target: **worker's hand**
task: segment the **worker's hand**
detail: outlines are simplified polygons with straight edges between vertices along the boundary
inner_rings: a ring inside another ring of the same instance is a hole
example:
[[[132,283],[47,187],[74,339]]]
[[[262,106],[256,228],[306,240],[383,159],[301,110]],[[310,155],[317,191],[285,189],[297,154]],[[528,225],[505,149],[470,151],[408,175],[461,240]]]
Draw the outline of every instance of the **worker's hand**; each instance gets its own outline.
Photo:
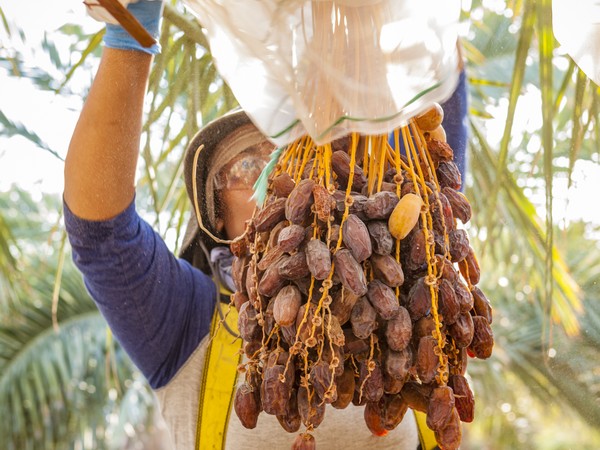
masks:
[[[124,29],[120,26],[115,18],[103,7],[99,4],[97,0],[86,0],[84,3],[90,16],[99,21],[106,22],[107,26],[104,42],[106,47],[127,50],[135,50],[142,51],[147,53],[156,54],[160,52],[160,47],[157,43],[151,47],[144,47],[137,41]],[[160,20],[162,16],[163,0],[118,0],[141,24],[149,33],[153,38],[157,39],[160,33]]]

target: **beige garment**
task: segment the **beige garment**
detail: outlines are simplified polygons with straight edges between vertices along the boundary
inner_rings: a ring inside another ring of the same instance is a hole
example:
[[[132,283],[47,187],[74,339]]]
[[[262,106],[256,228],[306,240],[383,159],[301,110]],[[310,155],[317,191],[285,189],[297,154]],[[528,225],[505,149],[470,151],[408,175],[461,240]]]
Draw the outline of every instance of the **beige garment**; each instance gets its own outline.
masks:
[[[343,410],[338,410],[328,405],[324,421],[313,433],[319,449],[377,449],[416,450],[419,443],[416,426],[413,414],[409,411],[400,425],[385,437],[374,437],[366,427],[363,417],[364,408],[351,405]],[[173,442],[173,450],[194,450],[199,392],[201,384],[201,376],[206,354],[208,339],[206,337],[169,384],[156,391],[163,416],[170,431]],[[226,440],[226,450],[270,449],[268,450],[289,449],[297,433],[288,433],[282,429],[275,417],[264,413],[260,414],[257,427],[251,430],[245,429],[241,424],[232,408]]]

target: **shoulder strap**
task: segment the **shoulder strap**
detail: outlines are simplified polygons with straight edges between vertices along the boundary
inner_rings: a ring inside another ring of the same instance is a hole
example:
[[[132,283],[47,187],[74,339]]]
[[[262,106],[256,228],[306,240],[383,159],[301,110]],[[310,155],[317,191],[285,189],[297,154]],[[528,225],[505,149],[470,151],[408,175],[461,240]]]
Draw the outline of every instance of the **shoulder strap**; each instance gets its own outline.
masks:
[[[237,377],[237,368],[241,360],[241,339],[234,338],[220,322],[219,311],[215,311],[211,325],[210,335],[212,338],[208,347],[204,366],[199,398],[198,414],[196,430],[196,449],[206,450],[211,449],[220,450],[224,448],[227,427],[234,396]],[[232,307],[224,320],[231,329],[237,329],[238,314],[236,309]]]
[[[417,426],[420,444],[419,450],[434,450],[439,449],[435,436],[434,432],[426,425],[426,414],[419,411],[413,410],[414,415]]]

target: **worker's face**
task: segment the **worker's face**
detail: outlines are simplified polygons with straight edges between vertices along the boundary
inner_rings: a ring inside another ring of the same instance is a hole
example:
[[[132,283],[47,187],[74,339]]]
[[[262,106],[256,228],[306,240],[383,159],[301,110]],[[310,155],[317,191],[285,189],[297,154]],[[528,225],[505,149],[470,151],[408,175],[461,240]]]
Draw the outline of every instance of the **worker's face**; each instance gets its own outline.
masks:
[[[244,232],[247,222],[252,216],[256,203],[252,198],[253,190],[251,187],[246,189],[226,190],[221,193],[222,215],[218,222],[218,227],[224,230],[228,239],[233,239],[240,235]]]
[[[221,214],[217,224],[218,230],[224,230],[227,237],[232,240],[244,232],[247,222],[252,216],[256,203],[252,198],[253,186],[257,179],[268,162],[270,153],[273,149],[273,145],[265,142],[251,147],[226,164],[218,175],[217,187],[219,191],[220,209]]]

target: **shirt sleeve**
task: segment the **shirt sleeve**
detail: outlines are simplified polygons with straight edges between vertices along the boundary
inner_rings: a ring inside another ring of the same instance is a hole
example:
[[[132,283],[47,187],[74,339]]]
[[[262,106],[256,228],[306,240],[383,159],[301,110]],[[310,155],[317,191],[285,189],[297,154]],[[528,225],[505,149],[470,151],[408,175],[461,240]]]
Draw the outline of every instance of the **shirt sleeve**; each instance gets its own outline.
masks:
[[[156,389],[166,385],[183,365],[201,341],[208,333],[217,295],[215,286],[210,277],[193,267],[186,261],[175,257],[158,234],[138,215],[133,201],[124,212],[107,221],[90,221],[77,218],[64,202],[66,228],[72,248],[74,262],[83,275],[86,286],[116,338],[148,380],[152,388]]]

